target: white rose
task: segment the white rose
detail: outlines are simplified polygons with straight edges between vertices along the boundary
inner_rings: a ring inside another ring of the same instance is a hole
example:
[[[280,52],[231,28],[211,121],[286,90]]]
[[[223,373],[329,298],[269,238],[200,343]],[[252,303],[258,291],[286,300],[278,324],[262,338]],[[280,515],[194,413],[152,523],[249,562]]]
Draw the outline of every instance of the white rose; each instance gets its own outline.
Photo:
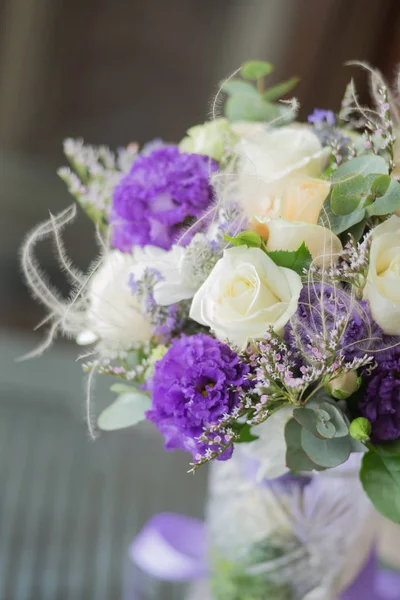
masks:
[[[87,331],[82,332],[77,341],[82,344],[91,343],[99,339],[111,344],[126,346],[132,342],[149,340],[152,334],[152,328],[150,323],[142,314],[140,303],[129,287],[129,281],[130,275],[135,273],[135,262],[132,255],[115,250],[111,250],[105,257],[103,262],[91,279],[88,296],[89,306],[87,317]]]
[[[367,284],[364,291],[364,298],[369,300],[372,316],[386,334],[395,335],[400,335],[400,216],[393,215],[390,219],[379,225],[373,231]]]
[[[145,269],[148,268],[153,269],[159,273],[161,277],[154,287],[154,297],[157,304],[164,306],[170,305],[193,297],[199,286],[197,285],[192,272],[188,267],[188,261],[185,260],[186,250],[183,246],[175,245],[169,251],[153,246],[146,246],[143,248],[135,248],[133,254],[135,260],[137,264],[136,272],[141,271],[139,276],[143,276]]]
[[[318,138],[308,126],[298,124],[264,131],[247,139],[242,139],[236,148],[240,158],[238,170],[239,194],[239,200],[246,215],[250,217],[257,215],[277,217],[285,215],[280,214],[281,206],[288,203],[284,195],[290,184],[297,183],[302,186],[304,180],[308,180],[307,191],[309,186],[310,178],[320,177],[326,163],[327,150],[323,148]],[[319,184],[317,195],[314,188],[310,190],[313,197],[313,202],[319,205],[319,209],[329,190],[329,183],[324,186]],[[288,190],[291,196],[299,196],[299,191]],[[304,197],[304,189],[300,193]],[[304,201],[309,202],[308,196]]]
[[[290,269],[279,267],[261,249],[240,246],[225,250],[223,256],[217,263],[207,279],[194,296],[190,314],[191,318],[200,323],[209,326],[220,341],[227,340],[237,344],[241,350],[246,347],[248,340],[262,338],[269,326],[273,327],[276,332],[280,332],[296,310],[302,285],[300,276]]]

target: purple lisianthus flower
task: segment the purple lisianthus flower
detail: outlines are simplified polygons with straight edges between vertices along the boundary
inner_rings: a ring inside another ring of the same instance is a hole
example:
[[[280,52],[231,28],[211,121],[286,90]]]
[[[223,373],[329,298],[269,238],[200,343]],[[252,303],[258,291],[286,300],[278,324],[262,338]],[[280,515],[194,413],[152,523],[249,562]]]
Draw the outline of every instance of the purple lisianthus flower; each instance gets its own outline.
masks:
[[[219,422],[225,413],[230,413],[239,402],[239,387],[245,385],[245,377],[249,370],[248,366],[241,362],[238,355],[226,345],[205,334],[198,334],[190,337],[184,336],[174,341],[168,351],[161,360],[157,362],[152,383],[152,409],[146,413],[146,417],[155,424],[166,440],[165,449],[181,449],[191,452],[194,458],[198,453],[203,454],[209,446],[205,443],[198,440],[204,429]],[[226,451],[221,455],[221,459],[228,459],[232,452]],[[211,445],[211,450],[218,450],[218,443]]]
[[[121,181],[114,191],[110,220],[112,231],[112,246],[127,253],[134,246],[154,245],[168,250],[188,225],[201,216],[213,201],[213,189],[210,182],[210,175],[218,169],[218,163],[203,155],[183,153],[175,146],[162,146],[136,159],[130,171]],[[185,241],[189,241],[192,236],[186,235]]]
[[[315,343],[319,345],[318,337],[325,331],[325,339],[328,345],[330,338],[330,332],[337,328],[339,320],[345,318],[346,326],[340,341],[340,349],[346,361],[361,357],[377,348],[380,343],[382,332],[371,316],[368,302],[356,300],[343,289],[322,283],[316,283],[311,285],[304,286],[300,294],[297,312],[287,325],[285,331],[285,338],[291,346],[298,349],[302,355],[308,354]]]
[[[377,353],[375,357],[377,362],[377,366],[366,379],[366,385],[365,394],[360,403],[361,414],[371,422],[372,428],[372,440],[376,442],[394,440],[400,437],[400,346],[396,345],[391,350],[389,341],[387,344],[389,349],[382,353]],[[388,340],[383,339],[384,343]]]

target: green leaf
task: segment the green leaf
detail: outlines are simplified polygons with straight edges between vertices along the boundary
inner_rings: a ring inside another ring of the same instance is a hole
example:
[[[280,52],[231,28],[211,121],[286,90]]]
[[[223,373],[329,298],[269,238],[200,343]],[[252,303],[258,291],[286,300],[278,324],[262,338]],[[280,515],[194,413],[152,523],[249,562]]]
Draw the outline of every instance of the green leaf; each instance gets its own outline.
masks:
[[[301,444],[304,451],[311,460],[322,467],[331,468],[344,463],[349,458],[351,450],[351,445],[348,437],[339,437],[331,439],[319,439],[306,429],[302,429],[301,436]]]
[[[110,406],[103,410],[98,419],[98,427],[103,430],[108,431],[130,427],[145,419],[145,412],[151,408],[151,400],[148,395],[140,392],[131,392],[129,393],[122,393]]]
[[[281,115],[281,108],[277,105],[265,102],[260,96],[253,96],[247,93],[237,93],[229,97],[225,105],[225,115],[229,121],[271,121]]]
[[[224,235],[224,239],[230,243],[234,246],[238,246],[245,245],[249,247],[255,247],[260,248],[262,244],[262,238],[255,232],[250,230],[246,230],[234,237],[231,237],[227,235]]]
[[[288,93],[297,85],[300,80],[298,77],[293,77],[283,82],[279,83],[265,91],[262,95],[263,99],[269,102],[273,102],[279,99],[284,96]]]
[[[302,447],[301,440],[301,436],[303,429],[299,423],[293,418],[287,422],[285,429],[285,439],[287,448],[286,453],[286,464],[288,468],[294,471],[304,471],[321,470],[321,467],[317,465],[307,456]]]
[[[349,435],[349,429],[346,420],[345,416],[339,408],[333,404],[328,402],[325,402],[320,405],[321,408],[329,414],[330,420],[334,426],[335,430],[335,437],[343,437]]]
[[[387,518],[400,525],[400,454],[390,454],[383,446],[373,448],[366,453],[363,458],[360,474],[360,478],[365,491],[376,509]]]
[[[309,431],[315,436],[322,439],[325,438],[332,438],[335,436],[336,430],[333,423],[330,423],[330,414],[320,409],[300,408],[295,408],[293,411],[293,416],[301,426]]]
[[[367,212],[370,215],[384,215],[392,213],[400,207],[400,184],[395,180],[389,177],[390,181],[385,193],[377,198],[374,203],[367,207]],[[382,180],[383,176],[377,178],[371,188],[372,192],[376,182],[375,190],[382,191],[386,182]]]
[[[387,192],[391,182],[394,181],[389,175],[380,175],[376,177],[374,175],[370,175],[375,178],[371,181],[370,190],[372,194],[379,197],[384,196]]]
[[[136,387],[132,385],[128,385],[123,383],[115,383],[110,387],[110,391],[111,391],[118,394],[129,393],[136,391]]]
[[[239,433],[239,438],[234,442],[237,443],[246,443],[254,441],[260,438],[257,436],[253,434],[251,429],[251,425],[247,424],[242,425],[238,433]]]
[[[248,61],[243,64],[240,72],[241,76],[246,79],[255,80],[260,79],[270,74],[273,70],[273,66],[271,63],[264,61]]]
[[[386,162],[382,157],[372,154],[366,154],[346,162],[333,172],[331,179],[334,184],[344,178],[353,175],[361,175],[365,177],[370,174],[388,174],[388,166]]]
[[[255,86],[247,82],[240,79],[230,79],[224,83],[223,88],[222,86],[223,91],[229,95],[238,94],[246,94],[259,97],[259,93]]]
[[[308,430],[315,435],[318,435],[317,429],[317,425],[318,421],[317,415],[314,410],[306,408],[295,408],[293,411],[293,417],[300,425]]]
[[[289,268],[293,270],[300,275],[302,275],[304,269],[308,269],[312,261],[311,255],[304,242],[303,242],[299,248],[295,251],[274,251],[268,252],[268,256],[279,266]]]
[[[362,194],[366,191],[366,183],[364,177],[360,175],[357,175],[341,180],[334,185],[331,195],[331,207],[334,214],[342,216],[347,215],[355,211],[358,207],[362,198]]]
[[[329,228],[337,235],[339,235],[351,229],[361,222],[365,220],[366,214],[366,210],[363,208],[359,208],[349,215],[343,216],[335,215],[332,211],[330,205],[330,195],[324,203],[323,209],[319,220],[319,224]]]

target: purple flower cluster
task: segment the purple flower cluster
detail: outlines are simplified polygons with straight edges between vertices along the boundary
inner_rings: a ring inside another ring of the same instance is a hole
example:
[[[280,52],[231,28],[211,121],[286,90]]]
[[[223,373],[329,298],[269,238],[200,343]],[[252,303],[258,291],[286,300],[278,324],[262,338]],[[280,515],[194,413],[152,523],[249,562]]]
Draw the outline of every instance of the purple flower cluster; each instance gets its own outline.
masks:
[[[173,146],[163,146],[137,158],[130,171],[121,181],[114,191],[110,221],[112,229],[112,243],[114,247],[127,252],[134,246],[154,245],[168,250],[192,220],[200,217],[210,205],[213,199],[213,189],[210,183],[210,175],[218,169],[218,164],[204,155],[183,153]],[[191,236],[187,235],[187,242]]]
[[[360,408],[362,415],[370,421],[372,426],[372,439],[376,442],[393,440],[400,437],[400,345],[394,347],[376,355],[377,366],[366,380],[366,389],[363,398],[360,403]]]
[[[320,128],[328,126],[332,127],[336,125],[336,119],[334,114],[331,110],[327,110],[321,109],[316,108],[311,115],[308,116],[308,122],[313,124],[317,127]]]
[[[345,360],[349,361],[355,358],[360,358],[377,347],[380,342],[382,333],[379,327],[373,320],[370,314],[369,305],[366,301],[357,301],[343,289],[322,283],[316,283],[311,285],[304,286],[299,297],[299,303],[297,312],[286,327],[285,337],[290,346],[297,348],[301,353],[306,355],[311,352],[311,347],[323,332],[329,348],[330,335],[337,327],[338,322],[344,319],[345,327],[338,350],[342,350]]]
[[[167,353],[156,365],[152,385],[152,409],[147,412],[146,417],[154,422],[166,440],[166,449],[181,449],[191,452],[194,458],[198,453],[203,454],[210,446],[198,440],[205,428],[217,423],[239,403],[239,388],[245,384],[245,377],[249,370],[248,366],[240,362],[238,355],[226,345],[211,337],[204,334],[198,334],[190,337],[183,336],[173,342]],[[215,445],[211,445],[211,450],[216,450],[220,441],[216,437]],[[232,453],[226,452],[221,455],[222,459],[228,459]]]

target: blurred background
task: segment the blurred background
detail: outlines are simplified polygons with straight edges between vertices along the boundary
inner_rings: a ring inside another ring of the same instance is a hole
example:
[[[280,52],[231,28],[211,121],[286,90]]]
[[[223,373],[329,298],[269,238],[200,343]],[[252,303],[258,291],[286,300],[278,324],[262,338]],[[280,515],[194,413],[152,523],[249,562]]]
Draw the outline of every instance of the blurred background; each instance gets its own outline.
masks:
[[[23,238],[36,223],[72,203],[55,169],[64,163],[61,144],[65,137],[82,137],[89,143],[118,147],[133,141],[141,143],[156,137],[179,141],[189,126],[205,121],[219,82],[247,59],[264,59],[274,63],[276,81],[297,75],[302,79],[295,93],[302,104],[301,115],[304,119],[314,108],[338,108],[346,83],[354,76],[363,100],[367,97],[366,77],[343,63],[349,59],[369,60],[391,79],[400,61],[400,2],[394,0],[138,0],[0,0],[0,336],[0,485],[0,600],[133,600],[134,587],[145,587],[142,597],[179,598],[179,590],[171,586],[151,587],[130,567],[126,547],[150,515],[158,511],[171,510],[197,516],[202,515],[207,472],[192,477],[186,476],[187,456],[162,452],[162,441],[151,427],[104,435],[93,444],[88,438],[83,417],[84,383],[73,345],[61,341],[44,357],[24,364],[13,360],[33,347],[40,337],[31,330],[44,314],[32,300],[21,280],[17,254]],[[84,268],[94,257],[93,229],[84,215],[66,233],[66,244],[73,262]],[[39,259],[57,285],[63,286],[50,249],[45,243],[39,252]],[[100,403],[110,399],[100,383],[95,395]]]

